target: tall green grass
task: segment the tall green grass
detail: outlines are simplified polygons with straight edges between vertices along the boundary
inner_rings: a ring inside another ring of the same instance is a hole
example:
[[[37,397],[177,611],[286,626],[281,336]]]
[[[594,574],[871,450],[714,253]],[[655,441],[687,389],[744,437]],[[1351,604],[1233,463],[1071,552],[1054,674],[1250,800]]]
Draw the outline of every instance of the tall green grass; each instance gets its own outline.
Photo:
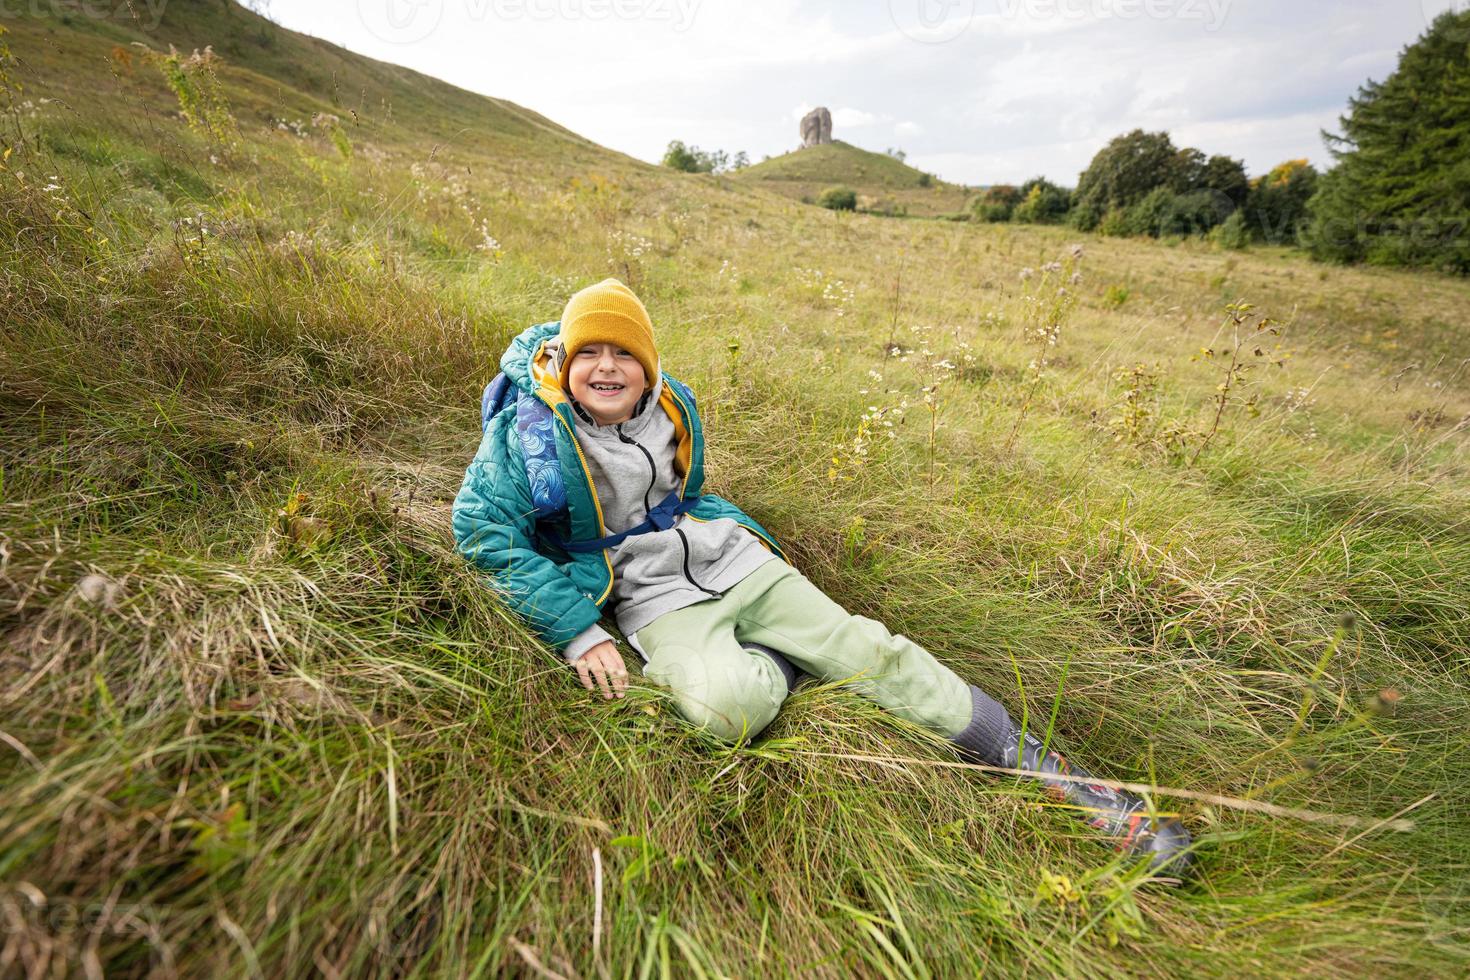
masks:
[[[1466,284],[1423,276],[1322,268],[1278,252],[1226,256],[1197,245],[1088,240],[1072,317],[1009,449],[1032,380],[1023,270],[1062,257],[1063,232],[834,216],[762,194],[667,175],[611,154],[569,159],[558,136],[493,154],[387,127],[357,132],[349,159],[323,133],[283,134],[244,108],[311,94],[226,67],[243,143],[225,156],[168,115],[167,91],[107,68],[110,42],[20,25],[10,42],[36,66],[26,94],[93,92],[6,123],[10,156],[0,174],[0,475],[0,973],[648,976],[1080,974],[1462,973],[1466,968],[1470,566],[1464,427],[1470,384],[1444,351],[1464,342]],[[850,609],[902,630],[1059,739],[1100,775],[1350,818],[1343,826],[1157,794],[1197,832],[1197,877],[1178,888],[1158,888],[1032,789],[957,766],[943,742],[834,684],[803,686],[760,741],[729,749],[680,723],[665,692],[636,680],[626,701],[602,702],[502,609],[450,547],[448,507],[478,438],[478,394],[510,336],[555,315],[575,287],[613,272],[633,278],[654,316],[666,367],[695,386],[708,427],[710,483],[776,532],[805,573]],[[1208,426],[1219,370],[1189,357],[1218,339],[1223,303],[1243,297],[1289,322],[1287,367],[1258,370],[1259,417],[1233,407],[1196,467],[1112,438],[1118,367],[1159,362],[1164,414]],[[857,285],[851,301],[825,293],[795,268]],[[871,406],[885,411],[860,455],[853,443]]]

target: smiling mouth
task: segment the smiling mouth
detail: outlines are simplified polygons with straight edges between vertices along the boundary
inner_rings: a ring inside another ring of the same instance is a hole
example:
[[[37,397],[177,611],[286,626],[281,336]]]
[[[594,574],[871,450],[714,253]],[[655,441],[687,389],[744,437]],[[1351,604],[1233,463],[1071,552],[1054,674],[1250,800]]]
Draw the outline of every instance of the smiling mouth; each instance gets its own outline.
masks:
[[[595,382],[588,385],[591,389],[601,394],[607,395],[620,393],[624,390],[625,386],[620,384]]]

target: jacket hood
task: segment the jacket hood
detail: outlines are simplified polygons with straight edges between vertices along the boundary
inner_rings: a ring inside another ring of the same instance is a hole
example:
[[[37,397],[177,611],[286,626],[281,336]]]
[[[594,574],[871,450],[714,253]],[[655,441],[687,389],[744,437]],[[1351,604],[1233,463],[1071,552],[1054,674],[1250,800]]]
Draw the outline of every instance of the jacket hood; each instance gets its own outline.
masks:
[[[510,342],[501,358],[500,368],[511,382],[528,394],[535,394],[539,384],[533,375],[534,359],[546,341],[559,334],[560,321],[551,321],[526,328]]]

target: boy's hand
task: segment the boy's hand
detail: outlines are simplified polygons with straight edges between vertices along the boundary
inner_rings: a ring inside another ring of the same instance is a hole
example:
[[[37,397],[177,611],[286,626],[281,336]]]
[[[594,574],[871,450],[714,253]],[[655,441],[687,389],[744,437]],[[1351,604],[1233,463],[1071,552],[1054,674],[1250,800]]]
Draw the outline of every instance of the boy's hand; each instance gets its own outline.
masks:
[[[624,697],[627,684],[627,673],[622,655],[611,641],[605,640],[586,651],[574,664],[584,686],[589,690],[596,690],[593,679],[601,686],[605,699],[613,699],[615,689],[617,698]]]

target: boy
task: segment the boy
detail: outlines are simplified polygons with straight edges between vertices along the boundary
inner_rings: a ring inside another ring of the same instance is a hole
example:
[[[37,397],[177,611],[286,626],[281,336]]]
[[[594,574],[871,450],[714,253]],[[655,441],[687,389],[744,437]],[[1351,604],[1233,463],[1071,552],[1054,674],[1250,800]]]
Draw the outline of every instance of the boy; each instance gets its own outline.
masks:
[[[584,686],[609,698],[624,696],[628,680],[622,656],[598,620],[609,603],[621,631],[644,660],[644,677],[671,690],[680,715],[732,743],[767,727],[803,671],[854,690],[906,719],[943,733],[966,759],[1037,773],[1052,794],[1082,807],[1084,819],[1133,854],[1149,854],[1152,867],[1183,871],[1190,837],[1177,821],[1152,822],[1140,798],[1087,783],[1088,777],[1015,723],[1003,707],[913,642],[871,619],[849,614],[788,563],[773,536],[733,504],[703,490],[703,437],[692,391],[661,370],[649,314],[628,286],[611,277],[571,296],[560,321],[531,327],[514,340],[500,362],[514,398],[487,393],[485,434],[454,505],[453,524],[460,553],[484,571],[501,598],[576,669]],[[1066,773],[1082,781],[1047,778]]]

